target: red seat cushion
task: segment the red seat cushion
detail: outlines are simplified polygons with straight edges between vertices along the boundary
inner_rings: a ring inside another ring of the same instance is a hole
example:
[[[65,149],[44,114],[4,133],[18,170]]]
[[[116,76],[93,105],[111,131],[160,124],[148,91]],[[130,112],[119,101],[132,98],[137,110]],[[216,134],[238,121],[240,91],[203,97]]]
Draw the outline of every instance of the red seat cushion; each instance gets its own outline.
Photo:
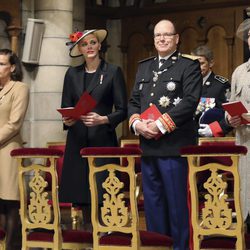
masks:
[[[208,248],[218,248],[219,245],[219,248],[228,249],[235,249],[236,245],[235,247],[236,242],[236,238],[228,237],[210,237],[206,239],[204,239],[201,243],[201,248],[207,249]],[[249,234],[245,234],[245,239],[246,249],[250,249],[250,236]]]
[[[6,234],[4,230],[0,229],[0,240],[3,240],[5,238]]]
[[[207,249],[208,248],[218,248],[218,245],[220,248],[231,249],[235,249],[236,238],[220,237],[211,237],[213,238],[204,239],[201,243],[201,248]]]
[[[93,241],[92,233],[79,230],[63,230],[62,232],[63,242],[67,242],[86,243],[92,243]],[[30,233],[29,233],[27,237],[27,240],[34,241],[41,241],[52,242],[53,240],[53,231],[45,231],[41,232],[35,231]]]
[[[171,238],[168,236],[153,232],[145,231],[140,231],[140,235],[141,245],[144,246],[164,246],[169,247],[167,246],[172,246],[173,242]],[[113,233],[103,236],[100,240],[100,244],[103,245],[121,245],[126,246],[131,245],[131,241],[132,235],[130,234],[120,233],[116,232],[118,233]]]
[[[60,150],[64,153],[63,154],[60,158],[58,158],[56,163],[56,167],[58,178],[58,184],[60,185],[62,171],[63,165],[64,155],[65,149],[65,145],[63,144],[59,144],[61,145],[49,145],[48,148],[51,149]],[[51,188],[51,184],[52,180],[51,179],[51,175],[48,173],[46,173],[46,180],[48,183],[48,188]],[[47,163],[47,166],[50,166],[50,161],[48,159]]]
[[[110,155],[115,156],[119,155],[123,156],[132,155],[141,155],[142,152],[140,148],[130,147],[125,148],[117,147],[85,147],[87,148],[82,148],[80,151],[80,155],[84,156],[89,155],[93,156],[100,155]]]
[[[182,155],[195,155],[214,154],[245,154],[247,153],[247,149],[245,146],[233,145],[203,145],[199,146],[187,146],[180,149]]]
[[[60,157],[63,156],[63,152],[62,151],[57,149],[41,148],[19,148],[11,151],[11,156],[18,156],[22,157],[27,156],[56,156]]]

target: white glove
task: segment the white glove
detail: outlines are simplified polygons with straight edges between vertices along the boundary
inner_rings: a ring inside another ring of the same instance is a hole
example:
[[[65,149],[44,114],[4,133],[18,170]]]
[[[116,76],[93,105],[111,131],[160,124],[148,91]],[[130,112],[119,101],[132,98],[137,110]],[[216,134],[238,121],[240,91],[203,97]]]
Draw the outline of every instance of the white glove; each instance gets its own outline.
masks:
[[[209,126],[208,124],[200,124],[200,128],[198,130],[199,135],[205,137],[212,137],[213,135],[212,131]]]

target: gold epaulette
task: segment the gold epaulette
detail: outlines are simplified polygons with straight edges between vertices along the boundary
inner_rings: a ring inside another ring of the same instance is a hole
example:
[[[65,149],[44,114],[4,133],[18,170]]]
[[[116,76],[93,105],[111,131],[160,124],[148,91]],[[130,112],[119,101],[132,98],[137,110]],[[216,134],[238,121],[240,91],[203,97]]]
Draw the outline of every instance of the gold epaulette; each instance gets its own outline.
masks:
[[[181,54],[181,56],[192,60],[195,60],[199,58],[199,56],[197,56],[189,54]]]

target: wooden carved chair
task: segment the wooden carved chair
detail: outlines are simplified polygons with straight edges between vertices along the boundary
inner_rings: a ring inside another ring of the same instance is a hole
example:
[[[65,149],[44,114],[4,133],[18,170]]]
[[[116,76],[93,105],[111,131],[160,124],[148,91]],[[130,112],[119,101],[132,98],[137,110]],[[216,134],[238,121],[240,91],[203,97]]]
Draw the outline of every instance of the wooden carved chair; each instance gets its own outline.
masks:
[[[139,157],[135,158],[135,165],[136,185],[136,191],[137,205],[139,216],[139,229],[144,230],[146,230],[146,225],[144,207],[144,201],[142,185],[141,165],[141,159],[142,158]],[[140,148],[139,141],[139,139],[122,139],[120,143],[120,146],[124,148],[132,147],[133,148]],[[122,175],[122,180],[124,184],[124,188],[127,192],[129,189],[129,177],[126,173]],[[127,162],[125,158],[121,158],[121,164],[123,165],[127,165]]]
[[[246,154],[247,150],[245,147],[233,145],[202,145],[200,146],[193,146],[182,148],[181,153],[184,156],[188,158],[189,170],[189,180],[191,199],[191,223],[193,232],[191,232],[190,249],[195,249],[206,248],[214,244],[223,247],[221,244],[225,244],[226,241],[230,246],[239,250],[245,249],[244,228],[240,205],[240,182],[238,170],[238,161],[241,154]],[[206,193],[204,195],[205,200],[204,206],[200,211],[200,201],[197,186],[197,174],[202,171],[206,171],[208,170],[210,174],[203,184]],[[231,208],[227,200],[228,196],[226,193],[227,183],[218,173],[221,172],[230,172],[234,180],[233,198],[234,204],[233,208]],[[225,157],[230,157],[230,164],[225,161]]]
[[[71,217],[72,221],[72,229],[80,229],[80,225],[82,220],[82,212],[81,208],[75,206],[71,203],[60,202],[59,205],[60,209],[64,211],[61,212],[67,211],[65,210],[70,210]],[[51,142],[47,142],[47,148],[61,150],[63,153],[64,154],[65,150],[65,141],[49,141]],[[56,166],[57,173],[58,179],[58,184],[60,187],[60,183],[63,165],[64,156],[63,154],[62,156],[57,159]],[[50,174],[46,174],[46,181],[48,182],[48,186],[51,186],[51,176]],[[50,162],[48,160],[46,164],[50,164]]]
[[[60,249],[80,249],[92,246],[93,239],[91,233],[78,230],[63,230],[60,223],[61,219],[58,198],[58,181],[56,167],[56,161],[64,154],[61,150],[45,148],[20,148],[12,151],[11,156],[17,159],[19,171],[20,206],[20,213],[22,225],[22,250],[35,247],[49,248],[57,250]],[[51,176],[51,190],[47,190],[48,183],[45,178],[46,174],[44,173],[49,173]],[[25,177],[28,173],[31,177],[27,184],[27,182]],[[26,165],[25,163],[28,158],[30,163]],[[50,164],[46,164],[48,160]]]
[[[5,250],[6,248],[6,234],[4,230],[2,229],[0,229],[0,250]]]
[[[216,146],[224,146],[231,145],[231,146],[235,145],[235,137],[200,137],[199,140],[199,145]],[[228,200],[233,198],[232,197],[234,186],[234,181],[232,175],[230,171],[221,171],[218,173],[227,183],[227,189],[225,190],[228,196]],[[224,165],[230,166],[232,163],[231,156],[224,156],[218,157],[220,156],[213,156],[215,157],[209,156],[211,157],[202,157],[200,160],[200,164],[203,164],[211,162],[215,162],[220,163]],[[208,170],[206,171],[202,171],[198,173],[197,174],[197,181],[203,183],[205,179],[206,181],[210,175],[210,171]],[[233,205],[233,202],[231,202],[230,205]]]
[[[91,195],[91,201],[92,207],[91,216],[93,227],[93,248],[96,250],[124,250],[131,249],[135,250],[140,249],[170,249],[172,246],[172,239],[167,236],[156,233],[139,230],[139,226],[136,193],[136,180],[134,166],[135,168],[135,159],[141,155],[141,150],[138,148],[101,147],[95,148],[83,148],[81,151],[82,158],[87,156],[90,168],[89,178]],[[96,180],[96,175],[103,171],[108,172],[108,176],[102,185],[104,190],[103,203],[99,209],[98,192]],[[97,166],[96,161],[99,158],[119,158],[117,159],[126,158],[127,165],[110,163],[102,166]],[[125,200],[125,195],[123,191],[124,183],[119,179],[121,175],[118,173],[127,173],[129,177],[129,205]]]

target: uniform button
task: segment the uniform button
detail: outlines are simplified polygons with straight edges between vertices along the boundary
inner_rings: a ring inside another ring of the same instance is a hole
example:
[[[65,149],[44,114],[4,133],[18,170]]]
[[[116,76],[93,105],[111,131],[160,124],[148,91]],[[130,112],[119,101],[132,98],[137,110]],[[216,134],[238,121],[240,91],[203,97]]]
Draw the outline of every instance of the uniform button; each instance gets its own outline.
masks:
[[[154,104],[150,103],[149,102],[149,106],[152,106]]]
[[[154,93],[149,94],[152,96],[154,96]]]
[[[143,81],[144,81],[144,79],[140,80]]]
[[[153,84],[153,87],[157,86],[155,85],[157,84]]]

